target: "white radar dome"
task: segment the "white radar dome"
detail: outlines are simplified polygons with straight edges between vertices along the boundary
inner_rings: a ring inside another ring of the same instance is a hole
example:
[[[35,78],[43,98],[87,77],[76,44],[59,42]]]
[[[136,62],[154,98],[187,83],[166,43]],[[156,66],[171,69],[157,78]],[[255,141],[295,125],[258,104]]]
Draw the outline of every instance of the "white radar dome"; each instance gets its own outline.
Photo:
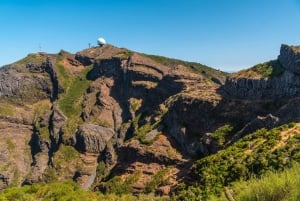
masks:
[[[104,46],[106,43],[105,39],[103,38],[99,38],[97,41],[99,46]]]

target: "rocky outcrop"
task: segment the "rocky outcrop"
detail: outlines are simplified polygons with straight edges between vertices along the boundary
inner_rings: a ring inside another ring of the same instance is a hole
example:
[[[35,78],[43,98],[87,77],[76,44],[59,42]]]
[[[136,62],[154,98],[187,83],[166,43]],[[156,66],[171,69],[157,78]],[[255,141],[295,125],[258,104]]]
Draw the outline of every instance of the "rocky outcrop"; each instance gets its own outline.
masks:
[[[57,76],[52,63],[54,59],[53,56],[45,54],[33,54],[28,56],[27,60],[33,60],[32,62],[18,62],[4,67],[0,69],[0,97],[9,98],[19,98],[25,101],[30,101],[30,102],[39,100],[51,97],[53,102],[57,97],[58,93],[62,93],[63,89],[59,83]],[[36,61],[35,61],[30,57],[37,57]]]
[[[77,60],[86,66],[93,64],[95,61],[103,59],[109,59],[116,55],[120,54],[121,53],[125,51],[121,49],[113,46],[111,45],[107,45],[103,47],[93,47],[76,53],[75,58]]]
[[[52,113],[50,117],[49,125],[50,131],[51,147],[53,150],[53,152],[57,150],[60,143],[62,143],[62,137],[63,133],[62,131],[62,127],[67,119],[67,118],[59,109],[56,105],[53,105],[52,108]]]
[[[283,74],[277,77],[265,78],[254,79],[244,78],[243,77],[239,78],[227,78],[226,82],[223,88],[227,96],[234,98],[249,99],[253,100],[258,99],[273,99],[287,97],[294,97],[300,94],[300,76],[289,71],[285,71]]]
[[[121,62],[120,58],[113,58],[111,59],[105,59],[98,61],[94,63],[95,67],[88,73],[88,78],[92,80],[94,80],[100,77],[101,76],[109,77],[113,76],[117,76],[121,73],[119,72],[121,69]]]
[[[30,147],[28,143],[30,139],[31,135],[31,130],[30,126],[20,124],[16,123],[11,123],[0,120],[0,138],[1,136],[0,147],[0,190],[7,187],[7,186],[12,185],[18,186],[22,183],[25,176],[29,174],[32,161],[30,153]]]
[[[51,100],[54,101],[58,98],[58,94],[61,93],[65,92],[64,91],[63,87],[60,84],[57,75],[57,73],[54,68],[53,63],[50,57],[47,57],[46,62],[43,63],[42,68],[46,72],[50,75],[52,87]]]
[[[300,46],[290,46],[283,44],[282,46],[281,44],[280,54],[278,57],[279,62],[285,67],[283,68],[285,68],[293,73],[300,74]]]
[[[274,65],[281,65],[281,68],[283,68],[283,73],[273,76],[272,73],[267,77],[251,77],[243,76],[243,74],[230,76],[226,79],[225,85],[221,87],[221,93],[228,97],[240,99],[248,99],[252,100],[259,99],[271,99],[297,97],[300,93],[300,46],[293,46],[281,45],[280,55],[278,57],[278,61],[273,61]],[[274,72],[277,69],[273,69]]]
[[[267,114],[269,115],[262,117],[263,116],[259,116],[244,126],[244,128],[243,128],[232,137],[231,143],[233,143],[247,134],[253,133],[254,132],[259,129],[264,128],[269,129],[273,128],[280,123],[280,119],[278,117],[271,115],[273,114]]]
[[[166,128],[165,130],[168,134],[174,138],[181,147],[183,151],[189,155],[194,155],[198,154],[205,155],[217,151],[210,148],[212,147],[206,140],[200,141],[201,138],[205,137],[205,133],[211,131],[215,122],[218,117],[218,109],[213,101],[208,101],[196,99],[193,97],[186,96],[182,96],[177,98],[174,102],[171,102],[168,106],[168,111],[163,118],[163,122]],[[196,141],[195,138],[200,139]],[[218,102],[220,100],[214,100]]]
[[[90,124],[87,124],[80,126],[76,134],[76,142],[75,146],[77,150],[81,152],[98,153],[100,154],[105,148],[108,141],[113,137],[114,133],[112,129],[101,126]]]
[[[25,101],[36,101],[37,99],[41,99],[48,98],[51,93],[51,82],[48,76],[45,76],[41,74],[30,74],[16,71],[16,69],[13,65],[11,66],[7,66],[0,69],[0,97],[5,98],[20,98]]]

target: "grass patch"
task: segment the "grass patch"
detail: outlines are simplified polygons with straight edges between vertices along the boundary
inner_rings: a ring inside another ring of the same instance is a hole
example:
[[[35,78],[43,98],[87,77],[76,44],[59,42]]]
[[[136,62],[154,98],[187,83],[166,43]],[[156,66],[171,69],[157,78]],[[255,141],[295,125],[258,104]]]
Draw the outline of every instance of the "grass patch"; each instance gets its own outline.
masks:
[[[78,153],[75,149],[75,148],[71,146],[67,146],[61,145],[60,149],[59,149],[63,157],[66,161],[70,161],[76,158],[76,156],[77,158],[79,154]]]
[[[7,116],[12,116],[14,115],[14,111],[12,106],[8,105],[1,105],[0,108],[0,115]]]
[[[15,144],[13,143],[11,139],[7,139],[6,142],[7,148],[10,152],[11,151],[15,149]]]
[[[67,78],[63,80],[69,84],[63,84],[64,86],[69,85],[66,89],[66,93],[61,95],[60,99],[59,100],[59,107],[64,113],[67,117],[70,117],[74,115],[78,115],[80,112],[82,108],[83,95],[86,90],[88,87],[91,81],[87,80],[86,76],[87,74],[91,69],[91,67],[87,67],[87,68],[83,70],[81,76],[77,76],[74,78]]]
[[[118,195],[127,194],[131,194],[133,191],[132,183],[133,184],[138,180],[140,176],[140,172],[137,172],[129,176],[124,180],[119,176],[116,176],[112,179],[107,182],[102,184],[102,187],[106,193],[112,193]]]
[[[58,105],[60,109],[68,118],[63,127],[64,136],[64,140],[66,140],[73,135],[76,129],[82,122],[80,116],[82,109],[83,95],[87,89],[91,81],[87,79],[87,74],[92,68],[92,66],[89,66],[82,70],[80,74],[73,75],[67,71],[61,63],[63,57],[59,55],[57,64],[55,66],[58,72],[58,78],[65,90],[65,93],[59,95]]]
[[[274,60],[260,64],[257,65],[252,68],[253,71],[263,76],[264,77],[273,77],[281,75],[284,71],[284,69],[281,64],[280,64],[278,60]]]
[[[256,65],[249,69],[243,70],[239,72],[234,74],[233,77],[237,77],[256,78],[264,78],[280,76],[284,71],[284,69],[278,60],[271,60],[271,61],[259,64]]]
[[[165,57],[156,55],[146,55],[146,54],[144,55],[159,63],[170,67],[175,67],[173,66],[181,65],[185,66],[191,71],[196,73],[200,73],[210,79],[214,77],[224,81],[226,76],[228,75],[228,73],[217,70],[214,69],[205,65],[200,64],[195,62],[189,62],[176,59],[170,58]]]
[[[4,190],[0,195],[0,200],[7,200],[12,201],[10,200],[27,201],[59,201],[98,201],[102,200],[109,201],[147,201],[151,200],[156,201],[171,200],[167,197],[163,198],[164,197],[156,197],[153,195],[139,195],[139,197],[134,196],[130,194],[117,195],[115,194],[108,194],[104,195],[98,192],[86,191],[82,190],[76,183],[70,180],[62,182],[53,182],[46,184],[36,184],[20,187],[21,188],[15,187],[9,188]]]
[[[144,144],[148,145],[152,143],[157,139],[155,138],[151,140],[147,140],[146,137],[147,133],[154,129],[161,123],[161,119],[162,117],[160,115],[160,120],[157,121],[151,124],[149,121],[144,121],[147,122],[140,126],[140,124],[139,126],[141,120],[145,120],[142,114],[140,113],[134,118],[132,122],[134,129],[134,137],[139,140],[142,144]]]
[[[236,200],[243,201],[264,201],[262,200],[271,201],[283,201],[285,200],[296,201],[300,200],[300,165],[296,164],[290,169],[288,169],[283,172],[272,172],[266,175],[259,179],[252,179],[246,182],[239,182],[234,184],[233,187]]]
[[[53,160],[55,175],[55,177],[59,180],[72,177],[72,175],[74,175],[76,171],[81,171],[83,167],[83,162],[80,157],[80,154],[76,151],[74,147],[65,145],[61,145],[58,150],[54,155]]]
[[[34,118],[33,123],[36,129],[38,130],[39,136],[42,140],[46,140],[46,141],[50,142],[50,134],[48,128],[48,126],[40,125],[40,123],[41,119],[45,116],[47,112],[50,112],[51,106],[51,104],[49,100],[42,100],[44,101],[39,101],[39,102],[33,105],[34,113]]]
[[[33,54],[29,54],[24,58],[16,62],[16,64],[20,64],[35,63],[40,63],[40,64],[44,62],[44,59],[42,55],[38,54],[37,54],[31,53]]]

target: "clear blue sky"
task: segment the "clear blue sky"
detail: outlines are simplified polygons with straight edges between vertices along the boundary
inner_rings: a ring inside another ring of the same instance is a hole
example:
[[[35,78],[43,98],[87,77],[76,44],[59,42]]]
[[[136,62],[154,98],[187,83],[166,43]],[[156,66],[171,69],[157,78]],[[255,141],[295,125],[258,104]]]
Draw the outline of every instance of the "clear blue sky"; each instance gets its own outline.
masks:
[[[0,0],[0,24],[1,28],[0,35],[0,66],[7,64],[22,58],[30,53],[39,51],[39,44],[44,52],[56,53],[63,49],[74,53],[88,47],[88,42],[95,45],[98,37],[102,36],[110,43],[116,46],[150,54],[156,54],[185,60],[199,62],[226,71],[234,71],[276,58],[279,52],[280,44],[300,45],[300,0],[130,0],[35,0]]]

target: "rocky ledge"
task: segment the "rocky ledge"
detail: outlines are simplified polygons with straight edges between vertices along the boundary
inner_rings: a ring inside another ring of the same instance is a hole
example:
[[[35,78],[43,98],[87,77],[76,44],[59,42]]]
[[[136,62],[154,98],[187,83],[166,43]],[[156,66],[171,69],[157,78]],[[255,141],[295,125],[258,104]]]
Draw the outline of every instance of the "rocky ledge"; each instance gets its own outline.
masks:
[[[300,75],[299,77],[300,69],[300,46],[292,46],[282,45],[278,59],[267,63],[261,64],[261,66],[265,65],[269,65],[269,72],[256,72],[259,66],[254,66],[253,68],[241,71],[232,75],[227,78],[225,84],[222,88],[227,96],[234,98],[241,99],[271,99],[282,98],[295,97],[300,94]]]

